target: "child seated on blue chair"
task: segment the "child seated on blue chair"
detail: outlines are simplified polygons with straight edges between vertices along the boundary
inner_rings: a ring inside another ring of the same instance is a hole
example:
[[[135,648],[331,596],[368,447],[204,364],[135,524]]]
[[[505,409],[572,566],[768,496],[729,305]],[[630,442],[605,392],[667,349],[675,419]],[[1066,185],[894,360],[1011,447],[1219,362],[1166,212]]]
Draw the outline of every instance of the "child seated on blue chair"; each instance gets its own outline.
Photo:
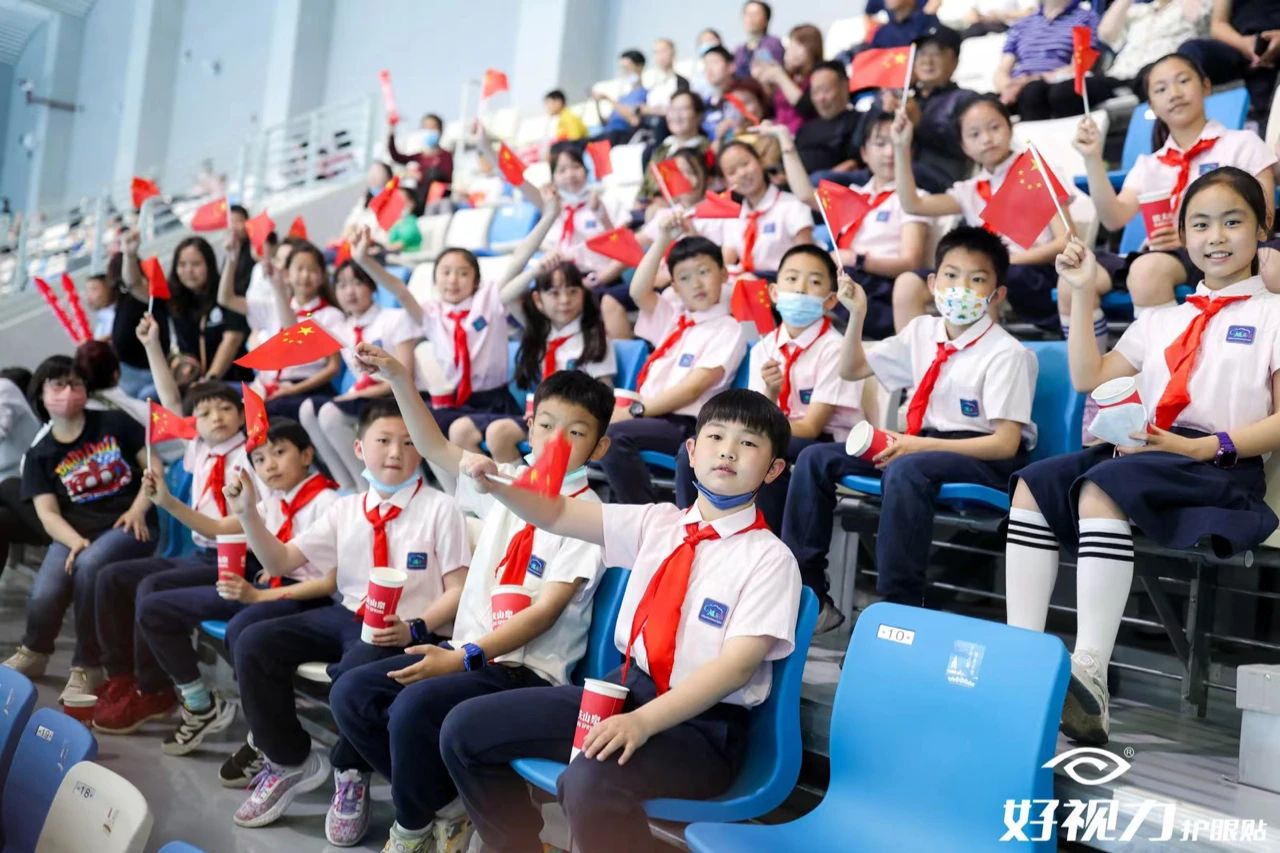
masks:
[[[841,377],[851,381],[874,376],[890,390],[915,388],[908,410],[906,432],[891,432],[892,443],[869,462],[847,454],[843,444],[815,444],[801,453],[793,470],[791,491],[804,499],[788,502],[781,535],[798,559],[806,584],[825,597],[827,586],[825,572],[839,480],[850,475],[881,475],[883,498],[876,546],[877,590],[891,602],[922,605],[934,514],[933,501],[944,482],[975,483],[1004,491],[1010,475],[1036,440],[1036,428],[1030,417],[1038,366],[1034,355],[991,318],[992,311],[1005,297],[1009,256],[999,236],[980,228],[962,226],[942,237],[935,256],[938,270],[928,281],[941,317],[919,316],[898,333],[866,351],[861,336],[866,307],[865,292],[843,274],[839,296],[851,314],[841,355]],[[843,620],[827,598],[818,628],[833,629]]]
[[[757,392],[734,388],[716,395],[702,408],[690,449],[697,478],[709,489],[687,511],[670,504],[629,506],[539,495],[531,491],[491,485],[485,475],[498,470],[493,460],[471,456],[464,473],[474,477],[477,491],[492,490],[496,498],[537,529],[602,545],[606,565],[632,566],[614,639],[630,663],[605,678],[630,688],[623,712],[596,724],[587,735],[583,752],[561,775],[557,791],[578,850],[649,850],[653,848],[643,801],[660,797],[703,799],[721,794],[733,781],[743,761],[749,710],[768,699],[774,662],[793,650],[801,585],[794,558],[767,528],[753,498],[758,489],[780,475],[791,428],[776,405]],[[510,761],[527,757],[568,760],[574,740],[583,688],[563,686],[530,688],[467,700],[448,714],[441,729],[441,751],[456,788],[487,850],[536,850],[541,821]]]
[[[402,654],[354,668],[337,679],[329,698],[341,737],[352,748],[334,751],[335,792],[326,821],[326,838],[336,846],[357,845],[370,826],[369,784],[373,769],[391,781],[396,814],[387,847],[399,850],[446,850],[448,838],[459,835],[458,819],[446,808],[457,796],[441,758],[438,735],[445,716],[458,704],[475,696],[496,695],[521,688],[563,685],[586,649],[595,587],[603,572],[600,546],[534,528],[489,496],[480,494],[470,477],[458,478],[457,504],[485,520],[462,592],[449,645],[414,644]],[[611,389],[583,372],[564,369],[539,383],[529,432],[534,455],[539,456],[559,432],[569,444],[568,472],[559,494],[597,502],[587,483],[585,463],[603,456],[609,446],[605,432],[614,406]],[[391,356],[366,344],[358,353],[364,362],[385,373],[402,408],[409,433],[426,458],[440,468],[456,473],[471,453],[447,440],[413,388],[412,376]],[[495,621],[490,602],[496,587],[518,585],[532,595],[532,603],[503,623]],[[502,475],[516,478],[525,467],[506,463],[497,468]]]

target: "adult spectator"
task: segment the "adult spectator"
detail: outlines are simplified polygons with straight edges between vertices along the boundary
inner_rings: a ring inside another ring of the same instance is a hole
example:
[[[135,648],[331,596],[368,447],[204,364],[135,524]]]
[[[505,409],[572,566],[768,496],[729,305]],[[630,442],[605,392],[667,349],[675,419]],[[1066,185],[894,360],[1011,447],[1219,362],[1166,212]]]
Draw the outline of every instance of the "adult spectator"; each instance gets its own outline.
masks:
[[[859,116],[851,107],[848,88],[848,78],[843,64],[829,60],[818,65],[811,74],[809,94],[815,116],[803,122],[795,138],[797,151],[806,171],[811,174],[830,171],[849,171],[857,166],[857,151],[854,142]]]
[[[144,350],[136,335],[136,327],[148,310],[149,295],[147,282],[138,269],[138,237],[136,231],[126,230],[121,233],[121,251],[109,259],[107,269],[108,281],[122,293],[116,305],[116,312],[112,328],[111,342],[120,362],[121,379],[120,385],[127,395],[140,399],[157,396]],[[156,300],[151,312],[159,325],[162,351],[170,352],[169,300]],[[126,280],[124,273],[126,262],[135,273]]]
[[[443,130],[443,121],[439,115],[430,112],[421,118],[417,139],[420,149],[419,153],[408,155],[404,154],[397,148],[394,127],[390,130],[388,138],[388,156],[396,163],[404,165],[415,164],[419,173],[416,177],[422,190],[422,198],[432,183],[442,183],[447,186],[451,184],[453,179],[453,154],[439,146]]]
[[[0,372],[0,480],[19,475],[23,455],[31,444],[41,425],[27,400],[26,391],[31,379],[31,372],[21,367],[11,367]],[[7,556],[0,552],[0,558]]]
[[[1011,24],[1035,11],[1038,0],[942,0],[938,5],[935,13],[942,24],[958,31],[962,39],[1006,31]]]
[[[772,118],[771,109],[761,85],[753,78],[734,78],[729,91],[742,105],[750,115],[745,115],[732,105],[725,107],[724,116],[718,127],[713,141],[717,157],[726,144],[735,141],[745,142],[755,149],[766,171],[771,177],[782,174],[782,159],[781,148],[777,137],[771,134],[754,132],[751,128],[760,121]]]
[[[884,0],[884,8],[890,19],[878,27],[866,43],[865,48],[888,48],[909,45],[930,29],[941,24],[936,17],[928,13],[917,4],[917,0]]]
[[[579,141],[587,138],[587,129],[585,124],[579,116],[567,107],[565,93],[559,89],[553,89],[543,97],[544,109],[551,118],[555,119],[550,141],[552,144],[564,141]]]
[[[1083,112],[1083,99],[1074,91],[1073,52],[1073,27],[1086,26],[1095,31],[1099,22],[1096,13],[1081,0],[1042,0],[1038,11],[1018,21],[1009,29],[1002,57],[995,73],[994,82],[1001,101],[1029,122],[1077,115]],[[1091,105],[1101,105],[1114,92],[1115,82],[1104,76],[1090,73],[1085,83]]]
[[[780,40],[767,32],[771,19],[772,11],[769,4],[760,0],[747,0],[742,9],[743,27],[746,33],[746,41],[738,47],[733,55],[733,76],[743,77],[748,76],[753,58],[763,59],[766,54],[776,63],[781,64],[784,58],[784,48]]]
[[[620,76],[621,92],[616,99],[610,98],[609,94],[599,89],[593,90],[592,95],[596,99],[612,102],[613,109],[604,125],[601,138],[607,138],[614,145],[626,144],[641,123],[640,109],[647,101],[647,92],[641,80],[645,65],[645,57],[640,51],[632,49],[623,52],[619,57],[618,65]]]
[[[1213,0],[1209,28],[1210,39],[1192,39],[1180,47],[1178,52],[1193,58],[1207,74],[1214,86],[1243,78],[1249,89],[1253,113],[1264,116],[1269,109],[1280,58],[1280,3],[1275,0]]]
[[[823,61],[823,36],[816,26],[804,23],[793,28],[790,33],[782,64],[755,60],[751,66],[752,77],[764,86],[771,105],[775,121],[788,127],[792,134],[796,133],[803,120],[802,109],[812,108],[803,101],[809,85],[809,77],[818,64]]]
[[[666,124],[671,132],[649,153],[648,162],[655,163],[669,159],[675,152],[686,148],[695,150],[702,155],[710,144],[708,138],[701,133],[703,105],[701,98],[694,92],[686,90],[676,93],[670,102],[666,114]],[[651,170],[647,170],[639,193],[638,204],[645,204],[661,194]]]
[[[698,58],[694,73],[690,79],[690,85],[706,102],[711,94],[703,69],[703,59],[710,50],[716,47],[723,47],[722,39],[717,31],[713,29],[707,28],[700,31],[697,38],[695,51]],[[732,54],[729,59],[732,61]]]
[[[721,46],[712,46],[703,57],[703,68],[707,90],[710,94],[704,98],[704,109],[702,129],[704,134],[710,138],[715,136],[718,125],[724,117],[724,96],[733,82],[732,67],[732,57],[726,49]]]
[[[661,118],[665,115],[668,105],[676,93],[690,89],[689,81],[674,70],[675,46],[670,38],[660,38],[655,41],[653,48],[653,61],[642,76],[643,83],[647,91],[646,100],[641,110],[644,115]]]
[[[1176,52],[1184,42],[1208,35],[1210,7],[1208,0],[1154,0],[1136,3],[1132,0],[1113,0],[1100,21],[1097,33],[1099,40],[1112,48],[1116,55],[1107,72],[1110,78],[1135,89],[1141,70],[1165,55]]]

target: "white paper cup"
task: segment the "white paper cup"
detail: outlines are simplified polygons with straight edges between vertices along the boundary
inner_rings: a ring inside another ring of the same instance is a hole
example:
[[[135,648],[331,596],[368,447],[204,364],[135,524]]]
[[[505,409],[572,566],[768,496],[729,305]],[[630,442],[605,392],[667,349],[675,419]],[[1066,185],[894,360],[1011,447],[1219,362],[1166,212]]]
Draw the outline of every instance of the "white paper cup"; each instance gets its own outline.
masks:
[[[584,682],[584,688],[577,721],[570,761],[574,760],[582,751],[586,737],[594,726],[604,720],[621,712],[629,691],[627,687],[602,680],[587,678]]]
[[[1128,403],[1142,403],[1135,377],[1120,377],[1103,383],[1095,388],[1091,396],[1100,409]]]
[[[895,440],[888,433],[875,427],[870,422],[864,421],[855,425],[851,430],[846,440],[846,453],[851,456],[859,457],[867,461],[871,461]]]

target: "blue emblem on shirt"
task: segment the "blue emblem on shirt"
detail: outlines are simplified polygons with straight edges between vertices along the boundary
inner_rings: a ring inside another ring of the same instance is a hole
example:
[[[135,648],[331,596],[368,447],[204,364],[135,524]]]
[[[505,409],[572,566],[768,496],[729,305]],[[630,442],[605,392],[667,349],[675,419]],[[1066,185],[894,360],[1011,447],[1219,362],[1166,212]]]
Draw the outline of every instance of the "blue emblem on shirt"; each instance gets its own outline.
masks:
[[[765,234],[772,234],[776,233],[776,223],[767,223],[763,226],[762,233]]]
[[[1252,344],[1255,338],[1256,330],[1255,326],[1233,325],[1227,329],[1226,340],[1228,342],[1246,344]]]
[[[691,367],[694,362],[694,353],[685,353],[680,356],[678,364],[681,367]]]
[[[723,627],[729,611],[728,605],[721,603],[710,598],[706,598],[702,604],[699,614],[699,620],[715,627]]]
[[[960,399],[960,406],[961,414],[966,417],[978,417],[980,412],[979,405],[977,400],[972,400]]]
[[[480,332],[487,326],[487,320],[482,316],[472,321],[472,326],[475,331]]]
[[[529,561],[527,568],[527,573],[536,577],[542,577],[545,567],[545,561],[533,555]]]
[[[810,403],[813,391],[813,389],[803,389],[799,391],[799,398],[801,403],[807,405]]]
[[[426,570],[428,562],[428,556],[426,552],[412,552],[407,555],[406,567],[410,570]]]
[[[1220,164],[1216,162],[1202,163],[1199,168],[1199,175],[1203,175],[1218,168]]]
[[[877,212],[875,221],[883,223],[888,222],[890,217],[891,211],[889,210],[883,210]]]
[[[566,363],[566,370],[573,370],[577,369],[579,360],[575,358],[573,359],[569,359]]]

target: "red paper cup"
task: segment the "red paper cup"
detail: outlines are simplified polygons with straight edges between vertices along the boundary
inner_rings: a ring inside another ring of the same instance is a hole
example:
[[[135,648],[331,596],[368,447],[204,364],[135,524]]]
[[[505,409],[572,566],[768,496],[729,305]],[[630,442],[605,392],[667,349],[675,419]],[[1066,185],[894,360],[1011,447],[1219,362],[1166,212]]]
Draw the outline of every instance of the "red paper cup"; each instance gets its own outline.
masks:
[[[1135,377],[1121,377],[1106,382],[1096,387],[1091,396],[1100,410],[1126,404],[1142,404]]]
[[[587,735],[596,724],[621,712],[629,691],[627,687],[600,680],[588,678],[584,683],[584,688],[577,720],[570,761],[576,758],[582,751]]]
[[[98,698],[95,694],[72,693],[62,699],[64,712],[69,716],[86,724],[91,723],[96,709]]]
[[[525,418],[532,418],[535,410],[534,407],[535,394],[531,393],[527,393],[525,400]]]
[[[1167,193],[1149,193],[1139,196],[1140,208],[1142,213],[1147,234],[1151,235],[1157,229],[1174,225],[1176,212],[1172,207],[1172,196]]]
[[[638,392],[620,388],[614,388],[615,408],[628,408],[632,403],[642,400],[641,396]]]
[[[529,607],[532,600],[531,592],[519,585],[499,585],[491,591],[491,629],[497,629],[507,622],[511,617]]]
[[[863,421],[854,426],[846,439],[846,451],[848,455],[855,456],[870,462],[893,442],[893,438],[886,432],[875,427],[867,421]]]
[[[217,561],[219,577],[226,574],[244,577],[247,551],[247,543],[245,534],[220,534],[216,538]]]
[[[397,606],[408,578],[407,572],[399,569],[380,567],[371,569],[364,608],[364,619],[361,631],[361,639],[368,644],[373,641],[373,632],[386,627],[385,617],[396,613]]]

